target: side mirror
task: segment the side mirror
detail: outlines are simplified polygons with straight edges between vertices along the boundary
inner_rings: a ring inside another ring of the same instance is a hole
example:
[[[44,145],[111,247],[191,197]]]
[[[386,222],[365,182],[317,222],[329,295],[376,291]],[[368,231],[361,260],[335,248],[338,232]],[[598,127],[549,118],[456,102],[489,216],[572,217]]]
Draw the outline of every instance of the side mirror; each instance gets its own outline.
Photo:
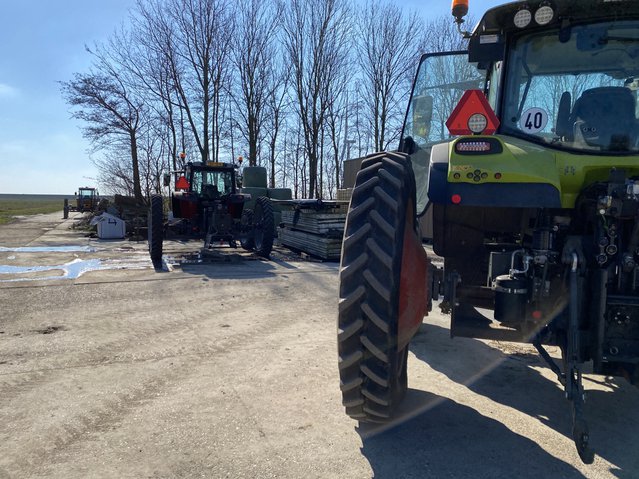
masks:
[[[168,173],[167,173],[163,175],[163,186],[166,187],[170,186],[171,179],[171,175]]]
[[[423,138],[428,138],[430,132],[433,110],[433,97],[429,95],[423,95],[421,96],[417,96],[412,99],[412,111],[413,135]]]

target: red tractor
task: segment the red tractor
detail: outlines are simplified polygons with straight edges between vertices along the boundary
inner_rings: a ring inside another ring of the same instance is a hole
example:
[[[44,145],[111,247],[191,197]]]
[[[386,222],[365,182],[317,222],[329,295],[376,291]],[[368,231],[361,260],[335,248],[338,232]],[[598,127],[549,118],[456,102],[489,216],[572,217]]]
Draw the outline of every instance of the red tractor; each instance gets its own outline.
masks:
[[[244,249],[255,251],[258,255],[268,258],[271,252],[274,238],[274,223],[273,208],[269,199],[265,197],[258,197],[253,210],[245,209],[245,204],[251,199],[251,195],[238,193],[235,167],[230,164],[211,162],[207,164],[197,163],[188,163],[183,174],[176,183],[176,192],[171,195],[171,205],[172,217],[165,219],[163,199],[161,195],[152,195],[148,218],[148,240],[150,256],[155,265],[161,261],[165,234],[187,238],[202,238],[205,242],[205,248],[209,248],[214,242],[225,243],[235,248],[238,241]]]

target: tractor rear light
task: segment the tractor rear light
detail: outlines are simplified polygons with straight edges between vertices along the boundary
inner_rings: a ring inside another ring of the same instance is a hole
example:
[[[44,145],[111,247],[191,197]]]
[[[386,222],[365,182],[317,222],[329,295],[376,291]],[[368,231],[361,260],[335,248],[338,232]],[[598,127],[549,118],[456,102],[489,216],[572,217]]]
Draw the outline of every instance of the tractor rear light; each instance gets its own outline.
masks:
[[[460,173],[454,173],[453,176],[454,179],[460,179],[461,177]]]
[[[496,137],[484,137],[480,138],[472,137],[462,138],[457,140],[454,147],[455,153],[462,155],[467,155],[471,156],[476,155],[493,155],[503,153],[503,148],[502,143]]]
[[[455,149],[457,153],[474,152],[490,152],[491,148],[491,143],[488,141],[474,141],[460,141],[455,145]]]
[[[502,174],[498,172],[494,174],[494,178],[497,180],[500,180],[502,178]]]
[[[460,204],[462,199],[460,195],[458,194],[453,194],[451,197],[451,201],[452,203],[457,205]]]
[[[528,8],[524,7],[516,12],[513,20],[516,27],[520,28],[524,28],[528,26],[532,19],[532,14]]]
[[[470,116],[468,123],[468,129],[472,132],[476,134],[480,134],[486,129],[488,122],[486,116],[480,113],[475,113]]]

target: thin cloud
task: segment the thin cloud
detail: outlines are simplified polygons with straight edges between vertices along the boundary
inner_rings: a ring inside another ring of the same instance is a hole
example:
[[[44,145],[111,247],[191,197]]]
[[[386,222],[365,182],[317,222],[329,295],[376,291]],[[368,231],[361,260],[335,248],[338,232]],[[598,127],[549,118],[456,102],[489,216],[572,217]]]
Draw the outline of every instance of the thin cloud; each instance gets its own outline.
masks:
[[[6,84],[0,83],[0,98],[11,98],[17,96],[18,92],[18,90],[17,89]]]

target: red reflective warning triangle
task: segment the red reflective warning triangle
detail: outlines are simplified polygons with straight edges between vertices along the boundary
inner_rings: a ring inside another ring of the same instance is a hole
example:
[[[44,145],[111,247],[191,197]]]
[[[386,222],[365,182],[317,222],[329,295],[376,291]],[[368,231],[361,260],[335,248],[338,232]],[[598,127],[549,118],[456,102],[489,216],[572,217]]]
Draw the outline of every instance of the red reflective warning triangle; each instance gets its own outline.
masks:
[[[177,181],[175,186],[176,190],[179,189],[188,190],[190,186],[189,183],[184,176],[180,176],[180,177]]]
[[[500,123],[498,119],[481,90],[466,90],[455,108],[446,122],[446,125],[451,135],[469,135],[473,134],[468,125],[469,120],[472,115],[478,113],[483,114],[487,120],[487,126],[481,134],[489,135],[494,134]]]

